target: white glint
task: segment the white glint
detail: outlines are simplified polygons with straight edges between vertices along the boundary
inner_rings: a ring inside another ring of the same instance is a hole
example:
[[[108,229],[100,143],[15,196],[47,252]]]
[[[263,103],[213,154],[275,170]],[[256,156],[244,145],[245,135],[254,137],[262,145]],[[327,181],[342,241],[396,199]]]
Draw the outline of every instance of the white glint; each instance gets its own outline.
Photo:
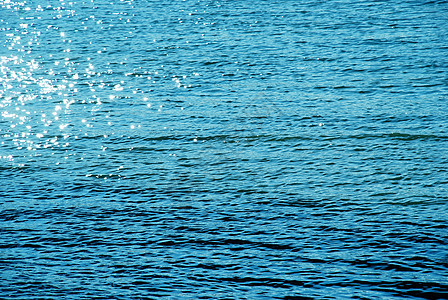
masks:
[[[117,91],[122,91],[124,88],[119,84],[118,84],[114,86],[114,90]]]

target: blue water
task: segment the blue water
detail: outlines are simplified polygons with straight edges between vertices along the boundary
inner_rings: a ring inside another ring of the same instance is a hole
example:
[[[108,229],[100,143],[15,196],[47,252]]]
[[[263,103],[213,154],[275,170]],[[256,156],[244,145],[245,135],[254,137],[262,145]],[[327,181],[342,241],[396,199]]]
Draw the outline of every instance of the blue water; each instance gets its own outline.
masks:
[[[369,1],[157,0],[0,1],[0,299],[448,299],[448,2],[444,1]]]

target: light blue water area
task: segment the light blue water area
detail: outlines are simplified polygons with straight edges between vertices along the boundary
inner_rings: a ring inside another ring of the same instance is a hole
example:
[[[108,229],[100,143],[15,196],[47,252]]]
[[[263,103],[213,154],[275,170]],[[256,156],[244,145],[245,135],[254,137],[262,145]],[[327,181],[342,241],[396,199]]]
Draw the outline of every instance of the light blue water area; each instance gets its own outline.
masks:
[[[0,0],[0,298],[17,299],[300,299],[443,299],[448,297],[447,197],[448,129],[448,3],[444,1],[244,1],[160,0],[24,1]]]

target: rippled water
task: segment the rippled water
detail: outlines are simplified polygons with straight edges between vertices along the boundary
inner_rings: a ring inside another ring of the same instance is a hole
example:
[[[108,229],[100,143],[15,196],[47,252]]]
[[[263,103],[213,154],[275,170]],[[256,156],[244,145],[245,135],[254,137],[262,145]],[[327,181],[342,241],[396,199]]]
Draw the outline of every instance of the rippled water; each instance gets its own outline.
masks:
[[[244,1],[162,0],[22,1],[0,0],[0,299],[357,299],[448,298],[447,194],[448,133],[448,3],[444,1]]]

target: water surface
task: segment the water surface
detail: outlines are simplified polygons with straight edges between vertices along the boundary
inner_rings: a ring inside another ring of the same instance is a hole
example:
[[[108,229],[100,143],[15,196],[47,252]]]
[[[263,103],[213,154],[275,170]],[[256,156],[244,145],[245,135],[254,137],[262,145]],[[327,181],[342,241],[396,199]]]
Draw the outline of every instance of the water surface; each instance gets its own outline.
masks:
[[[448,18],[446,1],[262,1],[136,1],[0,1],[0,298],[23,299],[290,299],[443,299],[448,297],[447,195],[448,131]]]

